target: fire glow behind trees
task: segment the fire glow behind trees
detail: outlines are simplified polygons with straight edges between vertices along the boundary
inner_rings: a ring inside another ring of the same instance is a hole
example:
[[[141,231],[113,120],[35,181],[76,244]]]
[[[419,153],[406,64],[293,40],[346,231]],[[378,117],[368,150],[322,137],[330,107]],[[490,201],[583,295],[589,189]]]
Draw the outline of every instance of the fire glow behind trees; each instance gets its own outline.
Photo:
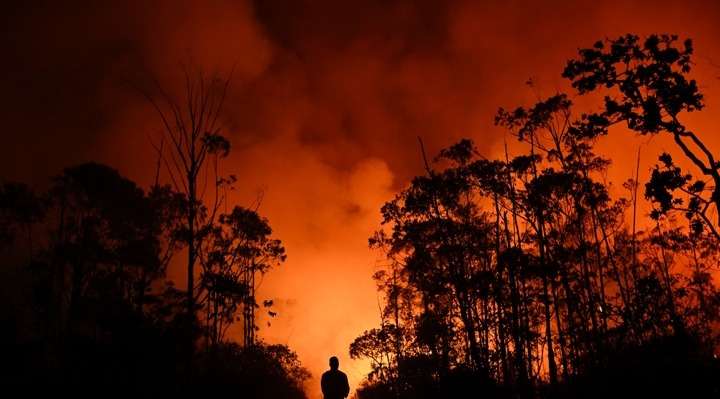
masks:
[[[151,143],[162,126],[153,110],[125,81],[149,88],[153,73],[164,86],[182,95],[182,70],[177,65],[190,57],[221,78],[235,68],[224,111],[231,153],[220,165],[222,174],[239,177],[229,205],[251,206],[259,188],[266,189],[260,209],[287,250],[287,262],[266,276],[258,291],[259,299],[274,299],[277,318],[259,321],[260,336],[272,343],[288,344],[317,378],[331,355],[338,355],[354,389],[370,367],[363,361],[351,361],[346,349],[355,337],[379,323],[378,296],[371,278],[379,254],[367,249],[367,241],[381,221],[380,207],[408,185],[411,178],[425,173],[417,138],[421,136],[429,156],[468,136],[487,159],[504,158],[504,130],[492,125],[498,107],[531,106],[538,100],[524,82],[530,77],[543,98],[559,91],[572,93],[568,81],[560,76],[567,60],[599,39],[634,34],[670,33],[693,39],[695,49],[693,73],[706,97],[706,108],[686,121],[698,135],[717,125],[720,94],[719,6],[714,1],[554,2],[552,7],[534,2],[505,5],[467,1],[431,2],[424,6],[408,1],[332,2],[228,1],[215,1],[201,7],[191,1],[116,1],[51,3],[31,0],[0,5],[0,49],[5,56],[0,68],[1,107],[0,181],[24,181],[39,190],[66,167],[88,161],[105,162],[145,189],[154,182],[157,157]],[[640,183],[647,182],[659,154],[674,150],[672,142],[613,133],[595,148],[614,162],[606,178],[618,187],[635,173],[639,146],[641,150]],[[582,112],[595,110],[596,99],[572,98]],[[183,268],[169,271],[182,286]],[[650,213],[649,204],[639,203],[638,214]],[[717,155],[718,142],[709,137],[706,142]]]

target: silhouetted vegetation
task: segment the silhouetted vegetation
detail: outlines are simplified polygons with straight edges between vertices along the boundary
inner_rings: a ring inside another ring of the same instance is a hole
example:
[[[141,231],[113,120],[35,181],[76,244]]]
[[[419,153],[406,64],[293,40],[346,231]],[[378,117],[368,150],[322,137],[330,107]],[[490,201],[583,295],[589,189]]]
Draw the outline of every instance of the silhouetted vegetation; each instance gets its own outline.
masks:
[[[158,153],[159,161],[169,175],[173,190],[183,194],[186,200],[180,204],[180,218],[183,230],[180,238],[187,251],[186,286],[186,324],[188,334],[192,334],[193,324],[197,319],[198,300],[205,292],[205,286],[196,284],[195,266],[203,261],[202,248],[215,221],[223,199],[220,188],[236,182],[235,175],[225,178],[218,176],[218,160],[229,156],[230,142],[222,133],[224,122],[220,119],[231,78],[222,81],[213,75],[210,79],[204,78],[202,69],[190,63],[183,66],[185,89],[184,98],[175,98],[154,78],[156,96],[142,89],[138,88],[157,112],[162,122],[161,138],[159,144],[153,144]],[[206,196],[207,192],[214,194],[209,205]],[[188,345],[189,356],[194,352],[194,345]],[[211,182],[207,177],[211,172],[214,177]],[[165,142],[170,149],[164,151]]]
[[[572,102],[562,93],[540,101],[532,108],[500,109],[495,121],[523,144],[523,152],[492,160],[484,158],[468,139],[439,152],[433,169],[426,161],[426,172],[381,209],[387,229],[378,231],[370,240],[370,247],[383,253],[386,261],[373,276],[385,296],[381,326],[362,334],[350,346],[351,357],[370,360],[373,369],[358,391],[358,398],[601,398],[676,397],[715,398],[720,392],[716,377],[720,369],[716,356],[720,315],[720,293],[713,276],[720,266],[718,226],[720,165],[697,135],[688,131],[680,121],[682,113],[700,110],[703,104],[696,82],[687,78],[691,65],[692,43],[688,39],[678,49],[675,36],[651,36],[643,41],[632,35],[596,43],[569,62],[563,74],[581,94],[602,90],[605,95],[601,110],[572,119]],[[700,172],[699,178],[687,173],[664,153],[645,187],[645,197],[655,206],[645,229],[638,230],[634,221],[639,182],[631,180],[623,184],[629,199],[614,198],[614,188],[605,179],[611,160],[595,154],[594,143],[623,121],[629,130],[642,135],[670,134],[689,164]]]
[[[485,159],[469,139],[441,151],[430,166],[381,210],[387,229],[375,232],[369,246],[386,258],[373,277],[385,297],[380,327],[365,332],[350,345],[350,357],[369,360],[373,369],[356,392],[359,399],[414,398],[557,398],[718,397],[720,295],[714,275],[720,265],[720,164],[699,136],[680,122],[683,114],[703,109],[703,97],[690,74],[693,42],[666,35],[641,38],[631,35],[596,43],[569,62],[563,74],[581,94],[603,91],[601,110],[572,118],[573,103],[562,93],[543,99],[532,107],[498,111],[495,122],[518,140],[521,152],[507,150],[504,159]],[[186,69],[188,109],[158,86],[160,100],[146,95],[164,122],[164,137],[155,145],[171,184],[155,183],[147,192],[105,164],[87,163],[66,168],[44,193],[35,193],[26,184],[6,182],[0,188],[0,366],[4,388],[32,396],[181,397],[306,398],[302,386],[311,376],[288,347],[257,342],[255,279],[285,261],[285,249],[257,210],[238,206],[222,213],[223,194],[236,180],[217,175],[214,162],[228,155],[231,144],[221,133],[220,115],[227,82],[197,80],[192,69]],[[638,180],[623,183],[624,199],[605,178],[612,160],[596,154],[593,146],[615,126],[640,135],[670,135],[684,159],[661,153],[643,192],[654,208],[637,229]],[[168,276],[169,265],[179,259],[189,277],[185,289],[177,289]],[[225,334],[236,323],[244,334],[235,342]]]
[[[184,292],[177,290],[166,275],[169,263],[183,247],[185,196],[166,186],[155,186],[147,193],[110,167],[92,162],[65,169],[48,192],[37,197],[23,184],[5,183],[0,192],[1,231],[3,235],[2,258],[2,374],[6,387],[14,387],[27,394],[50,394],[71,393],[83,396],[186,397],[207,397],[242,392],[244,397],[265,398],[304,398],[303,384],[310,376],[292,351],[284,346],[253,342],[234,343],[223,336],[228,326],[238,321],[255,332],[254,316],[246,307],[258,307],[249,285],[254,284],[253,273],[265,273],[272,265],[285,259],[279,240],[269,238],[272,232],[267,221],[251,210],[236,206],[230,214],[219,214],[200,255],[204,269],[197,282],[208,292],[199,302],[204,322],[194,319],[192,332],[188,335]],[[189,343],[198,349],[188,365],[186,349]]]
[[[1,375],[6,389],[33,396],[70,394],[82,397],[189,397],[196,398],[238,395],[249,398],[305,398],[303,384],[311,376],[288,347],[257,342],[255,278],[284,262],[286,255],[280,240],[273,238],[269,222],[254,210],[236,206],[223,214],[224,190],[232,189],[235,177],[208,179],[208,165],[229,154],[229,141],[220,135],[218,119],[224,93],[217,94],[215,78],[207,86],[190,68],[186,69],[188,109],[158,87],[165,108],[148,95],[165,123],[165,136],[157,147],[160,166],[165,163],[171,185],[157,182],[146,192],[111,167],[93,162],[70,167],[54,178],[49,191],[37,195],[23,183],[4,183],[0,190],[0,311]],[[167,273],[171,262],[186,262],[189,280],[186,291],[176,288]],[[243,336],[227,337],[227,329],[237,324]],[[163,150],[164,142],[170,142],[171,151]]]

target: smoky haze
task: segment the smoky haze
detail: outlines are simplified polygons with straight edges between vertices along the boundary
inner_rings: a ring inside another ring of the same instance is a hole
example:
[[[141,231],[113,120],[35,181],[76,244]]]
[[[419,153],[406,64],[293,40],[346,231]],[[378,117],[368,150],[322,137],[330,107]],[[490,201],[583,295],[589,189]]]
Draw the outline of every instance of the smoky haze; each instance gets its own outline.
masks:
[[[537,95],[524,84],[531,77],[541,97],[570,89],[560,76],[564,63],[581,48],[606,37],[634,34],[669,33],[693,39],[696,51],[695,76],[708,99],[708,108],[692,122],[695,131],[717,125],[720,67],[720,3],[708,1],[518,1],[313,1],[245,0],[63,1],[25,0],[0,4],[0,133],[0,179],[29,182],[40,188],[65,167],[92,160],[106,163],[146,188],[155,180],[157,158],[150,142],[157,140],[161,123],[153,109],[133,86],[152,87],[152,76],[171,92],[182,94],[182,63],[196,63],[209,76],[232,77],[225,110],[225,134],[231,141],[231,155],[222,165],[223,171],[239,176],[231,203],[247,206],[265,189],[259,213],[267,219],[289,254],[287,262],[264,278],[257,299],[274,299],[277,318],[259,318],[260,335],[272,343],[288,343],[316,378],[327,368],[327,358],[336,354],[354,389],[368,370],[368,364],[348,359],[348,346],[357,335],[379,324],[379,300],[371,276],[378,255],[367,249],[367,240],[381,225],[380,207],[424,169],[418,138],[422,138],[428,158],[462,138],[472,138],[485,156],[496,157],[503,151],[504,132],[492,124],[497,107],[532,106]],[[609,140],[604,146],[623,180],[631,176],[641,141],[620,146]],[[664,143],[645,144],[644,159],[651,164]],[[318,395],[316,379],[308,386],[309,395]]]

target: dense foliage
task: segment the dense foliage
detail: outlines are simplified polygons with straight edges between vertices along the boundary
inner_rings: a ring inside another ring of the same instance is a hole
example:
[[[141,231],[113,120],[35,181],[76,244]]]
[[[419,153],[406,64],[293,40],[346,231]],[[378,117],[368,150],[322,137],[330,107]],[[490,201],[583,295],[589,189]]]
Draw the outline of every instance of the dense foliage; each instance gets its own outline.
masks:
[[[710,215],[717,213],[719,164],[695,134],[686,130],[679,120],[682,113],[702,109],[702,97],[695,82],[686,78],[691,66],[692,43],[688,40],[676,49],[676,36],[651,36],[643,41],[631,35],[580,50],[580,58],[569,62],[564,74],[582,94],[602,89],[606,94],[602,110],[574,119],[571,114],[572,102],[562,93],[540,101],[533,107],[498,111],[496,125],[506,128],[524,146],[518,155],[506,151],[505,159],[490,160],[482,157],[469,139],[441,151],[434,164],[382,208],[385,226],[370,239],[370,246],[386,256],[374,277],[385,296],[381,327],[362,333],[350,346],[351,357],[369,359],[373,368],[358,392],[358,398],[598,397],[717,397],[720,388],[715,377],[720,369],[716,356],[720,315],[720,292],[713,277],[720,264],[718,224]],[[702,175],[698,179],[680,169],[666,153],[645,186],[645,196],[655,207],[644,230],[636,229],[637,180],[623,184],[630,199],[613,198],[614,188],[605,180],[611,160],[594,154],[594,143],[621,121],[638,134],[670,134],[688,160]]]

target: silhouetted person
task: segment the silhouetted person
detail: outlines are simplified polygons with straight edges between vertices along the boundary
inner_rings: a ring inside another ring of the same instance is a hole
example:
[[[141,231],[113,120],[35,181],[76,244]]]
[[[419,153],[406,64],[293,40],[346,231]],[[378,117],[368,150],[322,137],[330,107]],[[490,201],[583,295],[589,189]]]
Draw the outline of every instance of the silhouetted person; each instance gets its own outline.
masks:
[[[322,376],[321,381],[321,388],[324,395],[324,399],[341,399],[346,398],[349,394],[350,388],[346,374],[338,370],[339,364],[338,357],[332,356],[329,361],[330,370],[326,371]]]

